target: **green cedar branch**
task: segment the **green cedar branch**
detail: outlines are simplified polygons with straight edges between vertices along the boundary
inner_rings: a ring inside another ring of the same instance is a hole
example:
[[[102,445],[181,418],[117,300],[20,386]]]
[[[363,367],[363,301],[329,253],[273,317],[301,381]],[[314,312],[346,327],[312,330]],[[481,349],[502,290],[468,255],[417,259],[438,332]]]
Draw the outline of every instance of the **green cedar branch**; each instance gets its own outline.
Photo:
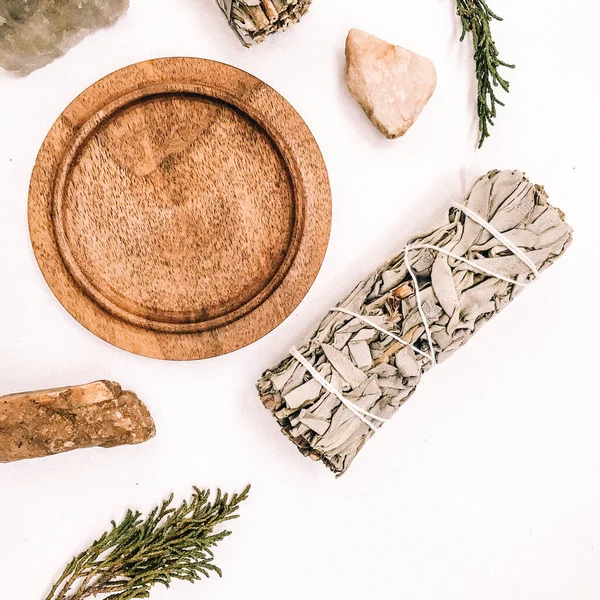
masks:
[[[494,20],[500,21],[504,20],[493,12],[484,0],[457,0],[457,13],[462,23],[462,34],[460,39],[462,43],[468,32],[472,34],[477,81],[478,85],[477,110],[480,131],[479,148],[490,135],[489,127],[494,125],[497,105],[504,106],[503,102],[497,97],[496,90],[499,85],[507,94],[509,90],[509,82],[498,73],[498,67],[514,68],[516,66],[500,60],[498,51],[492,36],[490,23]]]
[[[214,564],[212,547],[229,535],[230,531],[213,532],[215,527],[237,517],[238,506],[248,497],[250,485],[240,494],[235,494],[230,497],[218,490],[214,501],[209,500],[212,493],[195,488],[190,502],[185,501],[177,508],[172,507],[173,495],[152,510],[145,520],[140,512],[129,510],[121,524],[112,523],[112,529],[105,533],[87,549],[72,560],[45,600],[81,600],[101,594],[107,600],[131,600],[137,598],[148,598],[152,587],[158,583],[167,587],[176,579],[194,582],[213,573],[222,574],[220,569]]]

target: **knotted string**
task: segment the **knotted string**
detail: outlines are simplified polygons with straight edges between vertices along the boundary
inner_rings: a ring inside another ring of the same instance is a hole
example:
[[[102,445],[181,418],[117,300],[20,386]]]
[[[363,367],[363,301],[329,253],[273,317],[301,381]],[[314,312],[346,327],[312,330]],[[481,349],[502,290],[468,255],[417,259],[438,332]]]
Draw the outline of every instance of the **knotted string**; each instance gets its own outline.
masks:
[[[430,352],[424,352],[412,344],[404,340],[398,335],[383,328],[367,317],[342,307],[331,308],[330,312],[339,312],[353,317],[402,344],[403,346],[412,348],[414,352],[426,358],[435,366],[436,360],[434,345],[427,317],[424,311],[422,298],[417,278],[411,266],[409,254],[413,250],[428,249],[433,250],[465,264],[476,270],[498,279],[517,286],[524,286],[524,283],[507,277],[479,265],[472,261],[432,244],[423,243],[405,246],[404,253],[405,265],[414,285],[416,305],[424,327]],[[289,352],[325,390],[334,395],[361,421],[374,431],[378,430],[368,418],[382,423],[390,421],[361,408],[349,400],[320,374],[315,368],[294,346]],[[502,233],[476,213],[458,202],[451,205],[462,212],[468,217],[485,229],[529,268],[537,279],[539,275],[539,270],[533,261],[528,257],[524,251],[513,243]]]
[[[364,417],[368,417],[381,422],[386,422],[387,420],[362,409],[348,399],[322,376],[302,355],[296,348],[291,348],[290,353],[298,362],[302,364],[313,377],[325,390],[334,395],[358,418],[372,429],[375,430],[374,426]]]

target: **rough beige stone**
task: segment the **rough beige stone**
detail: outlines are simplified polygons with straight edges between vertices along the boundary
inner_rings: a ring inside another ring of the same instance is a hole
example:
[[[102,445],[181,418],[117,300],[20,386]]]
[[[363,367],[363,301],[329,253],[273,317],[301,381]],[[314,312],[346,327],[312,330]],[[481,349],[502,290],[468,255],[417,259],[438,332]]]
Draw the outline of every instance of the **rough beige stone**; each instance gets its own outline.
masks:
[[[363,31],[352,29],[348,35],[346,45],[346,56],[347,60],[346,79],[349,90],[365,111],[373,123],[386,137],[392,139],[402,136],[413,125],[435,90],[436,84],[436,72],[432,62],[428,59],[403,48],[388,43]]]
[[[149,411],[134,393],[122,390],[118,383],[106,381],[99,381],[85,385],[18,394],[0,397],[0,462],[8,462],[60,453],[80,448],[100,446],[105,448],[128,444],[139,444],[155,436],[155,426]]]
[[[93,30],[111,25],[126,11],[129,5],[129,0],[0,0],[0,67],[20,75],[26,75],[34,70],[44,66],[64,53]]]

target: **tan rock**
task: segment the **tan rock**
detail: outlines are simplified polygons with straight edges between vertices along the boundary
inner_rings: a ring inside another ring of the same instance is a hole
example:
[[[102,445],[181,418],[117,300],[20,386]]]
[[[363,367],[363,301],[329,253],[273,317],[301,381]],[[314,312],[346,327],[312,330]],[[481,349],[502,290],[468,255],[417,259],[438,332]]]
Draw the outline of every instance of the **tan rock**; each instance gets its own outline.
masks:
[[[363,108],[373,123],[387,137],[392,139],[402,136],[413,125],[435,90],[436,84],[436,72],[432,62],[428,59],[399,46],[395,46],[365,32],[353,28],[348,35],[346,45],[346,55],[347,61],[346,78],[349,91]]]
[[[134,393],[122,390],[120,385],[114,382],[100,381],[85,385],[12,395],[0,397],[0,462],[7,462],[50,455],[77,449],[97,446],[108,447],[129,444],[139,444],[155,436],[155,426],[149,411]]]

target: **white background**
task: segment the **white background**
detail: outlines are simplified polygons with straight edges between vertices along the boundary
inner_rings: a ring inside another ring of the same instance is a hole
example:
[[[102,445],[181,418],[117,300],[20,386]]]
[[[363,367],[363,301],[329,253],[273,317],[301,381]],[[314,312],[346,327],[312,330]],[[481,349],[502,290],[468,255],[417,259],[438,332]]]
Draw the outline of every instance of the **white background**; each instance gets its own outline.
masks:
[[[50,458],[0,466],[0,599],[41,600],[72,555],[83,549],[129,506],[147,509],[173,491],[180,500],[194,485],[239,490],[250,480],[254,489],[230,537],[216,551],[225,578],[155,589],[152,600],[230,599],[241,597],[295,600],[397,598],[416,600],[597,600],[600,593],[600,395],[598,387],[599,209],[598,183],[597,27],[600,11],[593,2],[493,2],[506,21],[493,27],[502,56],[519,64],[509,75],[512,87],[491,139],[477,152],[471,41],[460,45],[454,0],[317,0],[303,23],[249,51],[242,47],[211,0],[132,0],[130,12],[113,28],[90,36],[62,59],[22,80],[0,72],[0,394],[110,378],[137,392],[151,409],[159,431],[156,439],[140,447],[81,451]],[[28,240],[27,185],[39,146],[56,117],[79,92],[109,72],[141,60],[173,55],[206,57],[236,65],[265,80],[287,98],[307,121],[322,149],[332,180],[334,219],[329,252],[314,287],[292,317],[265,338],[234,354],[202,362],[167,363],[134,356],[108,345],[85,330],[56,301],[39,272]],[[563,258],[448,362],[428,373],[416,394],[391,423],[369,443],[346,475],[337,481],[323,466],[302,458],[257,399],[254,380],[372,268],[397,251],[436,214],[468,189],[476,177],[493,168],[518,168],[546,187],[552,202],[563,209],[576,230],[576,242]],[[346,91],[343,80],[345,36],[350,27],[359,27],[432,58],[438,71],[438,89],[416,124],[402,140],[388,141],[376,131]]]

